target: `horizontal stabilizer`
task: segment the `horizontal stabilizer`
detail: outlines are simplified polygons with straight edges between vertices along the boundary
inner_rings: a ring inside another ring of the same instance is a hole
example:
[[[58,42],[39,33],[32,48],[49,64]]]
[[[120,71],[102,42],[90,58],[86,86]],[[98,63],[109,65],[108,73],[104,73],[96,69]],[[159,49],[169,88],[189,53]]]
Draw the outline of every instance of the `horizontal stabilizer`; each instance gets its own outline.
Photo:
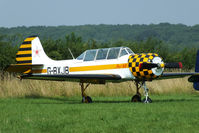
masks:
[[[199,82],[194,82],[193,86],[195,90],[199,91]]]
[[[195,90],[199,90],[199,74],[194,74],[196,75],[191,75],[193,76],[189,77],[188,81],[191,82],[193,82],[193,86]]]
[[[33,68],[34,67],[42,67],[43,65],[42,64],[28,65],[22,65],[12,64],[5,70],[9,72],[23,73]]]
[[[195,74],[191,76],[190,76],[188,80],[190,82],[199,82],[199,74]]]

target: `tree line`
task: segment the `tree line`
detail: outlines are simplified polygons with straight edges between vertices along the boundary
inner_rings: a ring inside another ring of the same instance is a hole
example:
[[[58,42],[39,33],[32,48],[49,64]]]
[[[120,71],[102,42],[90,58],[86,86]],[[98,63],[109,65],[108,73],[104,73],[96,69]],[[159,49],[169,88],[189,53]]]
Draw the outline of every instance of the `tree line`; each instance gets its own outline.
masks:
[[[97,41],[98,42],[116,42],[121,40],[130,41],[141,41],[145,40],[145,41],[150,37],[158,39],[163,41],[169,44],[175,45],[178,49],[180,49],[185,46],[190,46],[199,47],[199,25],[189,26],[181,24],[160,23],[160,24],[138,25],[107,25],[103,24],[97,25],[92,25],[70,26],[35,26],[27,27],[25,26],[8,28],[0,27],[0,34],[5,34],[10,36],[14,36],[15,40],[17,41],[26,36],[35,35],[39,35],[42,40],[44,40],[50,38],[54,40],[60,39],[64,39],[66,34],[68,35],[69,34],[73,32],[78,36],[82,37],[83,41],[87,41],[91,39],[93,39]]]
[[[53,38],[41,39],[41,41],[42,45],[47,55],[51,58],[57,60],[71,59],[72,58],[68,50],[69,47],[76,58],[79,55],[84,51],[88,49],[106,48],[111,47],[125,46],[130,48],[136,53],[144,53],[151,52],[158,53],[164,60],[164,62],[182,62],[185,69],[190,69],[194,68],[195,64],[196,57],[197,47],[181,47],[181,49],[176,49],[174,45],[153,37],[149,37],[146,39],[138,41],[126,40],[120,39],[122,40],[114,41],[115,42],[110,41],[104,42],[98,41],[94,39],[85,40],[80,36],[79,36],[74,33],[72,33],[65,35],[64,38],[52,39]],[[2,35],[0,35],[0,69],[2,70],[6,68],[9,64],[16,64],[15,59],[16,53],[19,48],[19,45],[23,42],[24,38],[17,38],[17,34],[16,36]],[[17,45],[14,43],[18,43]]]

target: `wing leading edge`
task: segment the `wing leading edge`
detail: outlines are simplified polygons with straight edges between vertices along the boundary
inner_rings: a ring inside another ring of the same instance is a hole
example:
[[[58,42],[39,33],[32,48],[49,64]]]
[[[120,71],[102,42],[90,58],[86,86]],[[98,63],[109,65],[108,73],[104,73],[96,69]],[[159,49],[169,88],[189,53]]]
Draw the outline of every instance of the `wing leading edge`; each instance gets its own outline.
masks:
[[[177,78],[181,78],[187,76],[198,75],[199,73],[191,72],[185,72],[183,73],[164,73],[161,75],[162,76],[158,78],[161,79],[166,79]]]
[[[122,77],[118,75],[108,74],[75,74],[59,75],[49,75],[45,74],[47,75],[33,74],[35,75],[22,75],[21,78],[24,79],[32,79],[47,80],[62,81],[71,81],[75,80],[74,81],[78,80],[82,81],[80,80],[91,81],[95,81],[104,80],[102,81],[109,80],[120,80],[121,78]]]
[[[186,76],[190,76],[188,79],[189,82],[193,82],[193,88],[194,86],[195,90],[199,90],[199,73],[197,72],[191,72],[193,73],[189,72],[191,73],[163,73],[161,77],[158,79],[164,79],[177,78],[181,78]]]

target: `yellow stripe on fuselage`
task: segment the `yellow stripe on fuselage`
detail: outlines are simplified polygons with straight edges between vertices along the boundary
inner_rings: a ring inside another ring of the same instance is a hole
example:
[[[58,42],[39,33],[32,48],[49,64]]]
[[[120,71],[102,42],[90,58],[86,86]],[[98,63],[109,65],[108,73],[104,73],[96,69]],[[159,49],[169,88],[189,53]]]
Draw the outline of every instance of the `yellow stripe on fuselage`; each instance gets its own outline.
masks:
[[[23,41],[26,42],[27,41],[31,41],[35,39],[37,37],[29,37],[31,38],[27,38]]]
[[[21,58],[16,58],[17,61],[23,61],[28,60],[32,60],[32,57],[19,57]]]
[[[128,63],[125,63],[121,64],[116,64],[102,65],[88,66],[74,67],[70,67],[69,70],[71,72],[85,71],[89,71],[102,70],[113,69],[128,68]]]
[[[28,69],[25,73],[24,71],[25,74],[32,73],[47,73],[47,69],[34,70],[29,69],[29,71]]]
[[[27,44],[25,45],[21,45],[20,48],[31,48],[31,44]]]
[[[24,54],[32,54],[32,51],[18,51],[17,55]]]

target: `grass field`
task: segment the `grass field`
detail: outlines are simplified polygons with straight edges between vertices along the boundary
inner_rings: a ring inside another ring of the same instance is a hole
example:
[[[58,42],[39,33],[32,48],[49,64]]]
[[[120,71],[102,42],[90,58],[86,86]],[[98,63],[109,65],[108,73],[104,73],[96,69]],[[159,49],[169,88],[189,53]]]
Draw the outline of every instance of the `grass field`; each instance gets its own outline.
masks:
[[[5,76],[4,80],[0,80],[0,98],[17,97],[30,97],[28,96],[35,97],[49,97],[64,96],[68,97],[81,96],[81,93],[79,83],[75,82],[68,82],[50,81],[28,80],[23,80],[21,81],[15,77],[13,77]],[[152,94],[173,94],[178,93],[176,94],[182,93],[191,94],[196,91],[193,88],[193,84],[188,82],[188,77],[184,77],[186,78],[174,79],[159,80],[155,80],[152,82],[147,82],[147,85],[149,89],[149,93]],[[126,81],[128,82],[116,83],[107,83],[104,85],[90,85],[86,91],[87,94],[91,96],[97,96],[95,97],[106,96],[112,96],[110,97],[117,96],[131,96],[135,94],[136,88],[132,81]],[[143,94],[143,89],[141,89],[141,93]]]
[[[51,133],[60,132],[77,132],[90,133],[97,132],[101,133],[105,132],[112,133],[122,132],[139,133],[169,132],[176,133],[199,132],[199,128],[198,124],[199,120],[199,94],[193,88],[192,83],[188,83],[187,78],[163,80],[159,80],[151,82],[146,82],[149,89],[150,97],[154,102],[150,104],[138,103],[131,103],[130,100],[135,93],[135,87],[132,82],[127,82],[112,84],[114,83],[108,83],[105,85],[91,85],[86,91],[88,95],[92,97],[94,103],[90,104],[81,104],[81,97],[80,88],[78,83],[69,82],[43,81],[24,80],[20,81],[11,76],[5,76],[4,80],[0,80],[0,132],[53,132]],[[141,92],[143,93],[143,88]]]
[[[152,95],[153,103],[149,104],[139,103],[130,103],[130,97],[93,97],[94,103],[90,104],[81,104],[81,97],[55,97],[25,98],[0,98],[0,132],[53,132],[51,133],[60,132],[80,132],[89,133],[98,132],[100,133],[105,132],[112,133],[121,132],[123,133],[128,132],[141,133],[158,132],[156,133],[169,132],[175,133],[199,132],[199,128],[198,124],[199,120],[199,94],[175,94],[171,95]]]

